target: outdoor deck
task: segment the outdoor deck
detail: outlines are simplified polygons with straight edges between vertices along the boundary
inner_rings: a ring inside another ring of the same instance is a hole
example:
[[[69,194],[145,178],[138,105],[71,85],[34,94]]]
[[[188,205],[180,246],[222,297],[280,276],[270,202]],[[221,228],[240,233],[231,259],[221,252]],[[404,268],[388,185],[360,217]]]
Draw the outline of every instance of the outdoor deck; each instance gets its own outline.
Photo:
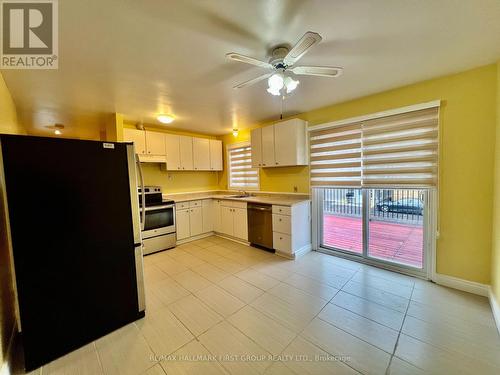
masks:
[[[375,257],[408,265],[420,268],[422,267],[423,229],[422,225],[414,224],[402,224],[393,222],[379,221],[374,220],[370,222],[369,233],[369,255]],[[362,222],[360,217],[346,216],[340,216],[329,214],[324,214],[323,243],[330,247],[351,251],[357,253],[362,253]]]

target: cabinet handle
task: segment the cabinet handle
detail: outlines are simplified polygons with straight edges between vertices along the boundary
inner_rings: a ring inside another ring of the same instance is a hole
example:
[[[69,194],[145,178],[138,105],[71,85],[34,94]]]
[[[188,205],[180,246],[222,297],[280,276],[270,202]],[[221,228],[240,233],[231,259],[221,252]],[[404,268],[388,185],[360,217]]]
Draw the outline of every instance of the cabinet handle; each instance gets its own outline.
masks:
[[[281,222],[282,220],[280,217],[279,221]]]
[[[276,162],[274,163],[277,165],[280,163]]]
[[[281,240],[284,238],[280,237],[280,241]]]

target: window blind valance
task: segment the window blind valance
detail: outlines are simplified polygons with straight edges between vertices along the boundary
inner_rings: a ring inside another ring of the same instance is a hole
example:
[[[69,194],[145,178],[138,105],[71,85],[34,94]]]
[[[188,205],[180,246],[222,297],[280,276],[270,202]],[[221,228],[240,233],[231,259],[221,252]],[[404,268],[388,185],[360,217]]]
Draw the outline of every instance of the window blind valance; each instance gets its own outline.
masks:
[[[331,128],[310,131],[311,172],[311,186],[345,186],[360,187],[397,186],[420,187],[437,185],[438,153],[439,106],[424,109],[335,126]]]

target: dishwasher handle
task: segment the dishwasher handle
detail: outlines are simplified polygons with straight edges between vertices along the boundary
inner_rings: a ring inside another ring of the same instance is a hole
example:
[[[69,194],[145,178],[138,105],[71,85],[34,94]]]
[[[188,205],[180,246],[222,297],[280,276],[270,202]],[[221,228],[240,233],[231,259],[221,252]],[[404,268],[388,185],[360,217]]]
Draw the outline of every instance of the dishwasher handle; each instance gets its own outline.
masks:
[[[246,207],[250,210],[263,211],[272,211],[272,207],[270,206],[262,206],[248,205],[248,207]]]

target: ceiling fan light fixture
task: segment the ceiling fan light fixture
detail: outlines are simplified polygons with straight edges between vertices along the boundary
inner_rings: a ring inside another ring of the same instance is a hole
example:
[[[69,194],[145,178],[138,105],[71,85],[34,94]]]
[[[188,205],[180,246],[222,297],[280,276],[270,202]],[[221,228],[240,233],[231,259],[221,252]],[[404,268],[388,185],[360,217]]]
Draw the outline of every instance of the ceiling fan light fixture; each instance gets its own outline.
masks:
[[[162,114],[157,116],[157,120],[161,123],[165,124],[169,124],[173,122],[174,121],[174,117],[171,115],[166,114]]]
[[[284,84],[286,88],[286,92],[289,94],[290,93],[296,89],[300,82],[297,80],[295,80],[289,76],[287,76],[284,81]]]
[[[273,95],[279,95],[279,92],[283,87],[284,85],[284,77],[282,73],[278,73],[274,74],[268,79],[268,92],[272,93]],[[275,92],[278,92],[278,94],[275,94]]]

